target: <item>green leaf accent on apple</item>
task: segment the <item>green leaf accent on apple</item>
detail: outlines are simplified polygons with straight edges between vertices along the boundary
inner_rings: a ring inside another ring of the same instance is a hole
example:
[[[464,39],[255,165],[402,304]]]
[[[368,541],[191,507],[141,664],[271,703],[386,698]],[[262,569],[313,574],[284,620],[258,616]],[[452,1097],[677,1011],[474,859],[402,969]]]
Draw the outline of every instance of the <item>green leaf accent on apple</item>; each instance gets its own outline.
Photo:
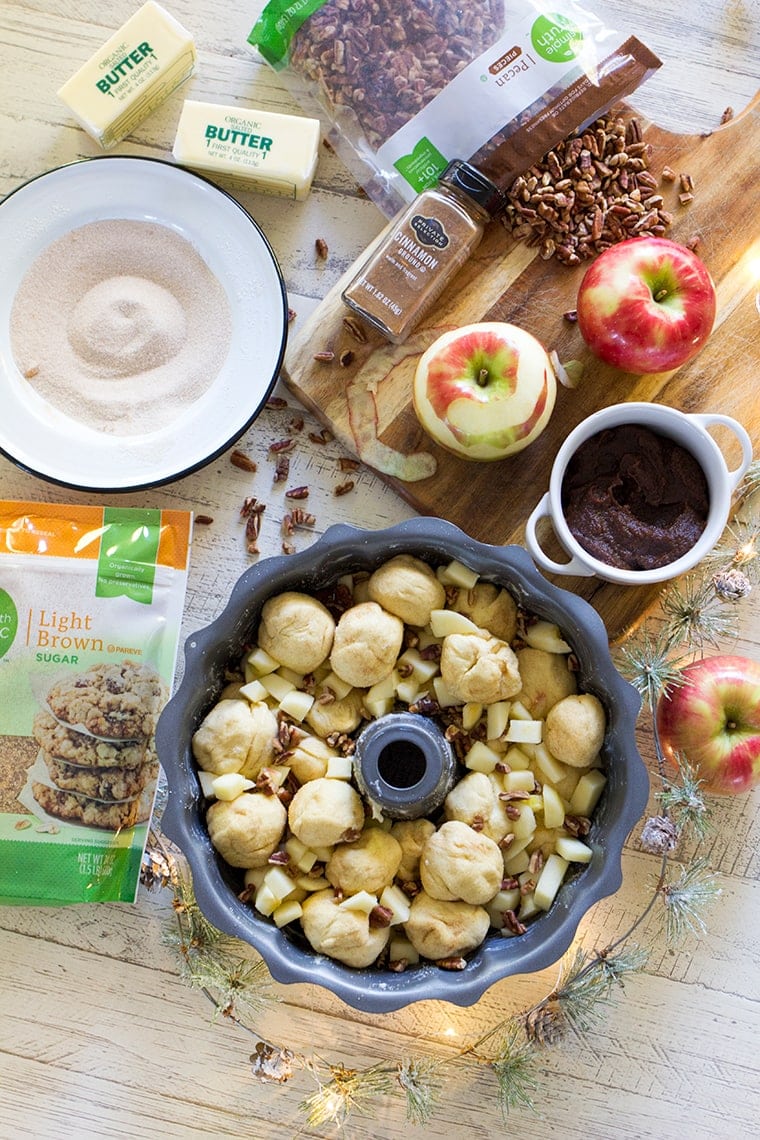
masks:
[[[675,765],[677,753],[685,757],[703,783],[705,791],[720,794],[742,793],[760,783],[760,662],[737,655],[722,654],[694,661],[681,671],[680,682],[659,699],[657,709],[657,727],[664,756]]]
[[[602,360],[624,371],[640,374],[673,371],[696,355],[711,334],[716,312],[715,288],[707,268],[693,251],[668,239],[653,237],[635,237],[617,244],[604,251],[592,264],[582,279],[577,298],[578,327],[589,348]]]
[[[415,410],[422,426],[434,440],[447,449],[466,458],[489,461],[502,458],[524,448],[542,432],[553,410],[556,394],[556,376],[548,355],[536,338],[518,327],[501,322],[483,322],[447,332],[437,339],[422,356],[417,366],[414,385]]]

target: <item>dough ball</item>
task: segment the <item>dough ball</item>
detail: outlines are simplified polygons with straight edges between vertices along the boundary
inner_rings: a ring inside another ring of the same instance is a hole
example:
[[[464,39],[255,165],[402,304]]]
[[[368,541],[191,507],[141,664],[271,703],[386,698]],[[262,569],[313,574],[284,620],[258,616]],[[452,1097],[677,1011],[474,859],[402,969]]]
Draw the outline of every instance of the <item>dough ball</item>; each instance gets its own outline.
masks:
[[[364,823],[363,801],[353,787],[345,780],[321,777],[302,785],[294,795],[288,810],[288,820],[291,831],[308,847],[319,847],[332,846],[347,839],[347,834],[360,833]]]
[[[577,692],[576,674],[568,669],[568,657],[563,654],[551,653],[541,649],[527,647],[517,651],[518,665],[523,687],[517,697],[526,707],[536,719],[544,719],[550,708],[563,698]]]
[[[359,688],[366,688],[388,676],[394,667],[401,648],[403,636],[403,623],[398,617],[387,612],[375,602],[369,601],[351,607],[341,615],[335,633],[330,663],[333,670],[342,680]]]
[[[316,736],[307,735],[300,740],[292,747],[286,763],[300,785],[324,776],[330,759],[338,755],[336,750],[327,745],[325,741]]]
[[[275,714],[262,702],[251,703],[238,699],[225,699],[218,702],[206,716],[192,737],[192,750],[199,767],[216,775],[238,771],[248,778],[253,778],[274,759],[274,742],[278,729]]]
[[[331,649],[335,627],[334,619],[324,605],[312,596],[294,591],[286,591],[267,600],[263,605],[258,633],[258,645],[281,664],[301,674],[312,672],[327,658]]]
[[[386,946],[390,936],[390,927],[370,928],[368,914],[339,906],[332,889],[325,889],[309,895],[302,904],[301,924],[305,935],[313,949],[352,967],[362,968],[371,965]]]
[[[504,873],[504,860],[500,849],[494,841],[461,821],[453,820],[442,824],[426,843],[421,856],[420,865],[421,884],[426,893],[435,899],[451,901],[457,899],[476,905],[490,901],[500,888]]]
[[[424,818],[413,820],[403,820],[395,822],[392,826],[390,834],[399,842],[402,852],[401,861],[395,876],[402,882],[415,882],[419,880],[419,863],[422,850],[429,837],[436,831],[435,825],[429,820]]]
[[[603,707],[598,698],[591,694],[566,696],[551,708],[546,716],[544,739],[549,750],[556,759],[573,767],[585,767],[591,764],[598,754],[603,742],[606,729],[606,719]]]
[[[416,557],[406,554],[401,554],[392,558],[373,572],[368,581],[368,597],[409,626],[421,627],[429,624],[431,610],[444,608],[446,597],[444,588],[429,565]]]
[[[472,702],[487,704],[512,697],[518,692],[522,686],[516,655],[506,643],[497,638],[468,634],[451,634],[444,638],[441,654],[440,667],[443,681],[455,699],[463,703]]]
[[[490,924],[488,912],[483,907],[472,905],[462,901],[450,901],[434,899],[422,890],[412,901],[409,918],[405,924],[405,930],[408,938],[419,954],[434,961],[463,955],[479,946],[488,932]]]
[[[479,582],[470,589],[460,588],[450,608],[467,616],[479,627],[487,630],[495,637],[508,643],[515,637],[517,625],[517,604],[509,591],[486,582]]]
[[[355,894],[362,889],[377,895],[393,881],[402,858],[402,848],[398,841],[388,832],[374,826],[366,828],[356,842],[337,845],[326,865],[325,874],[328,880],[335,888],[339,888],[347,895]]]
[[[266,865],[270,855],[278,846],[283,835],[287,819],[287,813],[281,801],[275,796],[255,792],[242,794],[231,801],[216,801],[209,807],[206,817],[207,826],[213,846],[232,867],[253,868]]]
[[[319,737],[326,738],[333,733],[350,734],[360,725],[363,717],[363,692],[353,687],[344,698],[330,700],[323,703],[319,699],[319,694],[306,715],[306,722]]]
[[[499,799],[499,789],[493,780],[484,773],[474,771],[469,773],[458,782],[447,795],[444,804],[444,813],[447,820],[457,820],[468,825],[497,843],[511,830],[510,820],[506,812],[506,803]]]

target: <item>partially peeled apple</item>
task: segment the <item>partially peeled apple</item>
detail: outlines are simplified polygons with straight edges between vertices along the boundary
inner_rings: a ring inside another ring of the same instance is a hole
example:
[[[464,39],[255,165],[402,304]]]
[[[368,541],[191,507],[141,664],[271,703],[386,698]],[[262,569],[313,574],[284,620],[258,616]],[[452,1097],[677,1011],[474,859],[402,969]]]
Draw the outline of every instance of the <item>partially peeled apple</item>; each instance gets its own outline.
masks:
[[[535,440],[545,428],[553,411],[556,395],[556,375],[547,351],[534,336],[521,328],[504,322],[482,322],[461,327],[443,334],[426,351],[419,360],[414,378],[413,399],[415,411],[422,427],[440,445],[455,454],[468,459],[483,461],[499,460],[522,450]]]

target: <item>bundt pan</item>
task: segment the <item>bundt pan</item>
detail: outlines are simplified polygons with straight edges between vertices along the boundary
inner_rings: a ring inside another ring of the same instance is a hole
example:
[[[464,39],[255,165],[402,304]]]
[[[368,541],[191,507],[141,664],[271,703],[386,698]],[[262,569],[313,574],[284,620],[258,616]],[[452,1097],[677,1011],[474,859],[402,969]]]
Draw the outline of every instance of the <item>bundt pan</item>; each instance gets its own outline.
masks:
[[[641,702],[636,690],[619,676],[611,661],[606,630],[597,613],[582,599],[544,580],[522,548],[492,546],[477,542],[447,521],[422,517],[376,532],[336,524],[304,552],[264,559],[241,575],[221,616],[186,640],[183,680],[160,718],[157,733],[158,754],[167,776],[169,794],[160,826],[184,853],[192,873],[195,895],[204,915],[218,928],[255,946],[277,982],[320,984],[355,1008],[375,1013],[392,1011],[423,999],[443,1000],[462,1006],[472,1005],[497,980],[542,969],[556,962],[570,946],[582,916],[599,900],[614,893],[622,883],[621,854],[626,837],[643,812],[648,798],[649,778],[636,746],[634,729]],[[212,847],[205,824],[206,806],[191,749],[192,736],[224,686],[227,666],[238,661],[255,634],[262,605],[269,596],[292,588],[308,592],[324,589],[346,573],[372,570],[391,557],[405,552],[437,565],[456,559],[480,574],[481,578],[508,587],[520,606],[557,624],[579,659],[579,688],[597,695],[605,707],[608,725],[602,753],[608,779],[587,840],[594,852],[591,862],[567,878],[550,909],[517,937],[505,937],[492,930],[461,971],[449,971],[427,962],[398,973],[379,968],[354,969],[311,950],[299,930],[280,929],[238,898],[244,873],[227,865]]]

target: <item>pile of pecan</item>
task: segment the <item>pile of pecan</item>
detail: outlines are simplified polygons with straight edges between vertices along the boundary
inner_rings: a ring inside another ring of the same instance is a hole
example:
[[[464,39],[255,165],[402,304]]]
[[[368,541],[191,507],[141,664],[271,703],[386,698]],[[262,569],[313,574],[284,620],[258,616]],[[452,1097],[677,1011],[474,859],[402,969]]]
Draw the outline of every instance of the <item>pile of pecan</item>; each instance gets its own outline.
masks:
[[[294,35],[289,64],[315,86],[331,117],[349,111],[373,146],[379,146],[421,110],[463,68],[492,43],[503,20],[502,0],[414,0],[402,17],[398,3],[389,4],[387,0],[327,0]]]
[[[511,235],[540,247],[540,255],[545,259],[554,258],[567,265],[576,265],[628,237],[645,234],[663,236],[674,219],[664,205],[657,179],[650,170],[653,147],[643,139],[639,120],[634,117],[627,118],[613,113],[597,120],[582,132],[575,132],[514,181],[508,193],[508,205],[503,220]]]

